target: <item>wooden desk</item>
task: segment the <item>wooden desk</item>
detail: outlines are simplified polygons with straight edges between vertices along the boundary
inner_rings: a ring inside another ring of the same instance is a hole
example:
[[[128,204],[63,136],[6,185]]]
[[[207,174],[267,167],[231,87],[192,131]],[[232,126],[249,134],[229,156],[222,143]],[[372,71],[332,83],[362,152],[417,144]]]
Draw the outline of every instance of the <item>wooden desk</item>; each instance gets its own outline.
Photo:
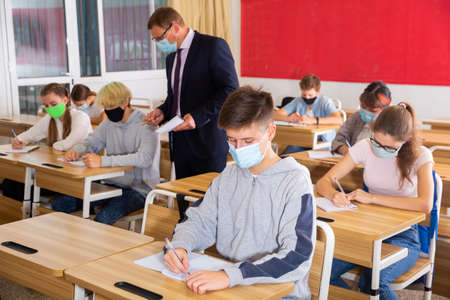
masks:
[[[427,119],[422,121],[423,124],[426,125],[430,125],[432,130],[450,130],[450,118],[438,118],[436,119]]]
[[[326,148],[331,146],[331,142],[320,142],[317,138],[321,135],[338,130],[341,127],[338,125],[316,125],[294,126],[289,126],[277,125],[275,138],[274,138],[273,142],[282,145],[292,145],[316,149]]]
[[[304,151],[291,154],[289,154],[301,164],[308,168],[310,172],[312,181],[314,184],[332,168],[336,164],[340,161],[340,158],[314,159],[309,157],[308,151]],[[357,168],[353,169],[349,174],[340,180],[340,182],[345,190],[349,190],[352,191],[358,188],[361,188],[363,184],[363,169],[362,165],[358,165]]]
[[[346,114],[347,115],[347,119],[353,114],[360,111],[358,110],[360,109],[355,109],[343,108],[343,110]]]
[[[23,155],[19,161],[19,164],[35,169],[34,182],[33,209],[33,215],[36,215],[40,197],[40,188],[45,188],[52,191],[82,199],[83,201],[83,218],[89,218],[89,214],[90,202],[103,199],[122,195],[122,190],[108,186],[97,184],[93,181],[123,176],[125,171],[134,167],[112,167],[92,168],[80,167],[59,161],[56,159],[63,157],[63,152],[55,150],[51,147],[41,146],[40,149]],[[56,168],[48,166],[44,166],[43,163],[49,163],[63,168]]]
[[[63,273],[65,269],[99,259],[103,257],[149,243],[153,240],[151,237],[142,235],[115,227],[88,220],[62,213],[53,213],[3,225],[0,226],[0,242],[13,241],[38,250],[35,254],[26,254],[0,245],[0,276],[16,282],[57,299],[73,299],[73,285],[63,279]]]
[[[17,135],[25,131],[31,127],[39,121],[41,117],[33,115],[22,114],[20,115],[0,115],[0,136],[4,136],[11,137],[10,128],[14,129],[14,130]]]
[[[329,224],[332,228],[335,234],[335,248],[334,257],[346,261],[367,267],[372,269],[372,289],[378,290],[379,286],[379,278],[381,270],[407,256],[407,249],[398,247],[391,245],[382,243],[383,240],[406,230],[411,226],[425,220],[425,213],[409,211],[373,205],[366,205],[357,203],[359,209],[332,213],[328,213],[317,207],[317,216],[335,220]],[[379,296],[371,296],[371,299],[379,299]]]
[[[443,190],[441,206],[444,207],[450,207],[450,164],[442,163],[435,163],[434,168],[441,178],[443,183]]]
[[[206,173],[177,180],[158,184],[155,188],[168,191],[175,193],[183,194],[187,196],[198,197],[203,197],[204,194],[191,191],[194,189],[202,191],[206,192],[206,191],[213,180],[215,178],[220,174],[215,172],[209,172],[211,173]]]
[[[74,299],[84,299],[84,287],[94,292],[96,299],[143,299],[131,293],[115,287],[114,283],[121,281],[125,281],[161,295],[166,299],[195,299],[199,298],[204,299],[278,299],[287,295],[293,291],[293,283],[273,284],[259,284],[248,286],[237,286],[219,291],[210,292],[201,296],[194,293],[187,288],[184,283],[167,277],[156,271],[134,264],[134,260],[140,259],[148,256],[160,252],[164,244],[163,242],[155,242],[150,244],[107,257],[103,259],[67,269],[64,273],[64,278],[76,285]]]
[[[419,130],[419,135],[422,139],[423,146],[430,147],[438,145],[446,146],[450,146],[450,130]]]

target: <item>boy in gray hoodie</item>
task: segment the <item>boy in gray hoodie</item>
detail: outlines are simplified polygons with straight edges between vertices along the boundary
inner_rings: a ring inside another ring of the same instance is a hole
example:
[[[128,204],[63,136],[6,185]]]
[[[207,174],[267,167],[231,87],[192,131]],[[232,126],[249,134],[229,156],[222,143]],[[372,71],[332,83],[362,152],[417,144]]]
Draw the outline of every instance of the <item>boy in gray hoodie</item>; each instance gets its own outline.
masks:
[[[136,210],[143,208],[146,194],[158,184],[160,179],[159,170],[160,148],[159,135],[148,126],[141,124],[146,115],[139,110],[130,107],[131,92],[126,86],[118,82],[114,82],[102,87],[96,99],[96,104],[104,107],[107,117],[82,143],[75,146],[64,155],[65,161],[73,161],[81,159],[87,167],[135,166],[134,169],[125,171],[125,176],[107,179],[104,183],[122,188],[122,196],[92,202],[90,206],[105,205],[103,209],[97,214],[94,220],[107,224],[112,224],[124,216]],[[52,202],[52,209],[69,213],[73,212],[82,208],[82,200],[68,196],[64,196]],[[96,153],[105,148],[105,154],[101,156]]]
[[[189,266],[188,254],[193,250],[203,250],[215,244],[218,251],[223,257],[236,263],[220,271],[199,271],[189,276],[186,281],[187,287],[199,294],[238,285],[249,285],[257,283],[268,283],[295,282],[294,292],[285,299],[310,299],[308,280],[316,236],[315,207],[313,192],[309,171],[290,157],[282,159],[273,152],[271,145],[276,129],[273,119],[273,101],[270,94],[247,86],[238,89],[229,95],[222,108],[219,117],[219,126],[225,130],[227,135],[231,154],[237,164],[231,164],[214,180],[203,198],[199,200],[188,209],[184,220],[176,226],[172,243],[181,259],[181,263],[172,251],[166,252],[164,259],[168,268],[175,273],[186,272]]]

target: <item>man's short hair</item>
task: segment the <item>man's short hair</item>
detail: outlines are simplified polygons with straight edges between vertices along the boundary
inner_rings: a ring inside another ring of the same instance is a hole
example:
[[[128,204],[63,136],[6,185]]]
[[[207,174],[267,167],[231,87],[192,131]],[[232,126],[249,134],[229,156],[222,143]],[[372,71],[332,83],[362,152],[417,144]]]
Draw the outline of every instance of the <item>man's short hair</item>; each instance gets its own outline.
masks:
[[[238,129],[250,126],[254,123],[258,123],[261,125],[267,125],[274,121],[274,106],[271,94],[260,89],[255,89],[250,86],[244,86],[237,89],[228,96],[221,109],[218,122],[219,128],[226,130],[227,129]]]
[[[313,74],[308,74],[304,76],[303,77],[300,82],[300,86],[301,90],[307,90],[314,89],[317,91],[319,91],[321,86],[320,78]]]
[[[147,26],[148,30],[151,30],[155,25],[160,27],[164,29],[167,29],[172,23],[176,23],[181,26],[185,26],[184,20],[183,19],[179,13],[174,9],[170,7],[161,7],[157,9],[153,12],[153,13],[149,19]]]

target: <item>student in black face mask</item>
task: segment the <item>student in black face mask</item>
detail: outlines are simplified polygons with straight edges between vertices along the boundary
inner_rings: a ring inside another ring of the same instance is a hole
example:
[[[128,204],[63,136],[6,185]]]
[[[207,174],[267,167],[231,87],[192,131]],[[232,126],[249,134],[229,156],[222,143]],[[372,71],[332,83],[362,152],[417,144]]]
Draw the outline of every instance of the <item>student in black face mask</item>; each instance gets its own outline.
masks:
[[[320,94],[321,83],[319,78],[313,74],[308,74],[303,77],[300,82],[301,96],[296,98],[280,109],[276,111],[274,116],[276,121],[284,121],[309,125],[335,124],[340,125],[344,122],[340,113],[331,99]],[[299,147],[295,147],[289,146],[285,154],[301,151],[306,149]],[[327,141],[333,140],[335,135],[322,136],[322,140]]]

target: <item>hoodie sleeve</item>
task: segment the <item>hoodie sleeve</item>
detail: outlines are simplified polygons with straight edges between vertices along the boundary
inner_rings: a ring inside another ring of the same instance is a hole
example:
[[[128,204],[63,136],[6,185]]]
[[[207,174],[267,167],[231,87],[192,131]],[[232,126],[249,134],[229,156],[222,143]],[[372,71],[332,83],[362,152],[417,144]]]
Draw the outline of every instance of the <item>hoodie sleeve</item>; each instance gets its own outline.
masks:
[[[106,155],[102,156],[102,167],[125,166],[132,166],[142,168],[147,168],[151,166],[155,155],[159,154],[159,146],[160,148],[159,135],[155,131],[148,126],[141,126],[139,134],[140,136],[140,142],[137,151],[133,153],[118,155]]]
[[[175,227],[175,232],[172,239],[172,243],[175,248],[183,248],[189,253],[193,250],[203,251],[205,249],[211,246],[216,242],[217,229],[218,185],[218,181],[221,178],[216,178],[208,189],[204,197],[195,202],[186,212],[186,216],[184,220]]]
[[[91,134],[79,144],[75,145],[72,150],[76,151],[79,155],[84,155],[84,154],[96,151],[97,152],[105,148],[106,144],[106,139],[105,141],[106,133],[105,122],[102,122]]]
[[[292,190],[288,196],[280,222],[279,231],[277,239],[280,246],[278,250],[255,261],[244,261],[233,265],[224,269],[230,280],[230,287],[237,285],[249,285],[257,283],[278,283],[283,282],[296,281],[307,278],[311,264],[316,236],[315,206],[311,181],[308,177],[305,172],[304,176],[298,175],[297,179],[291,184]]]

